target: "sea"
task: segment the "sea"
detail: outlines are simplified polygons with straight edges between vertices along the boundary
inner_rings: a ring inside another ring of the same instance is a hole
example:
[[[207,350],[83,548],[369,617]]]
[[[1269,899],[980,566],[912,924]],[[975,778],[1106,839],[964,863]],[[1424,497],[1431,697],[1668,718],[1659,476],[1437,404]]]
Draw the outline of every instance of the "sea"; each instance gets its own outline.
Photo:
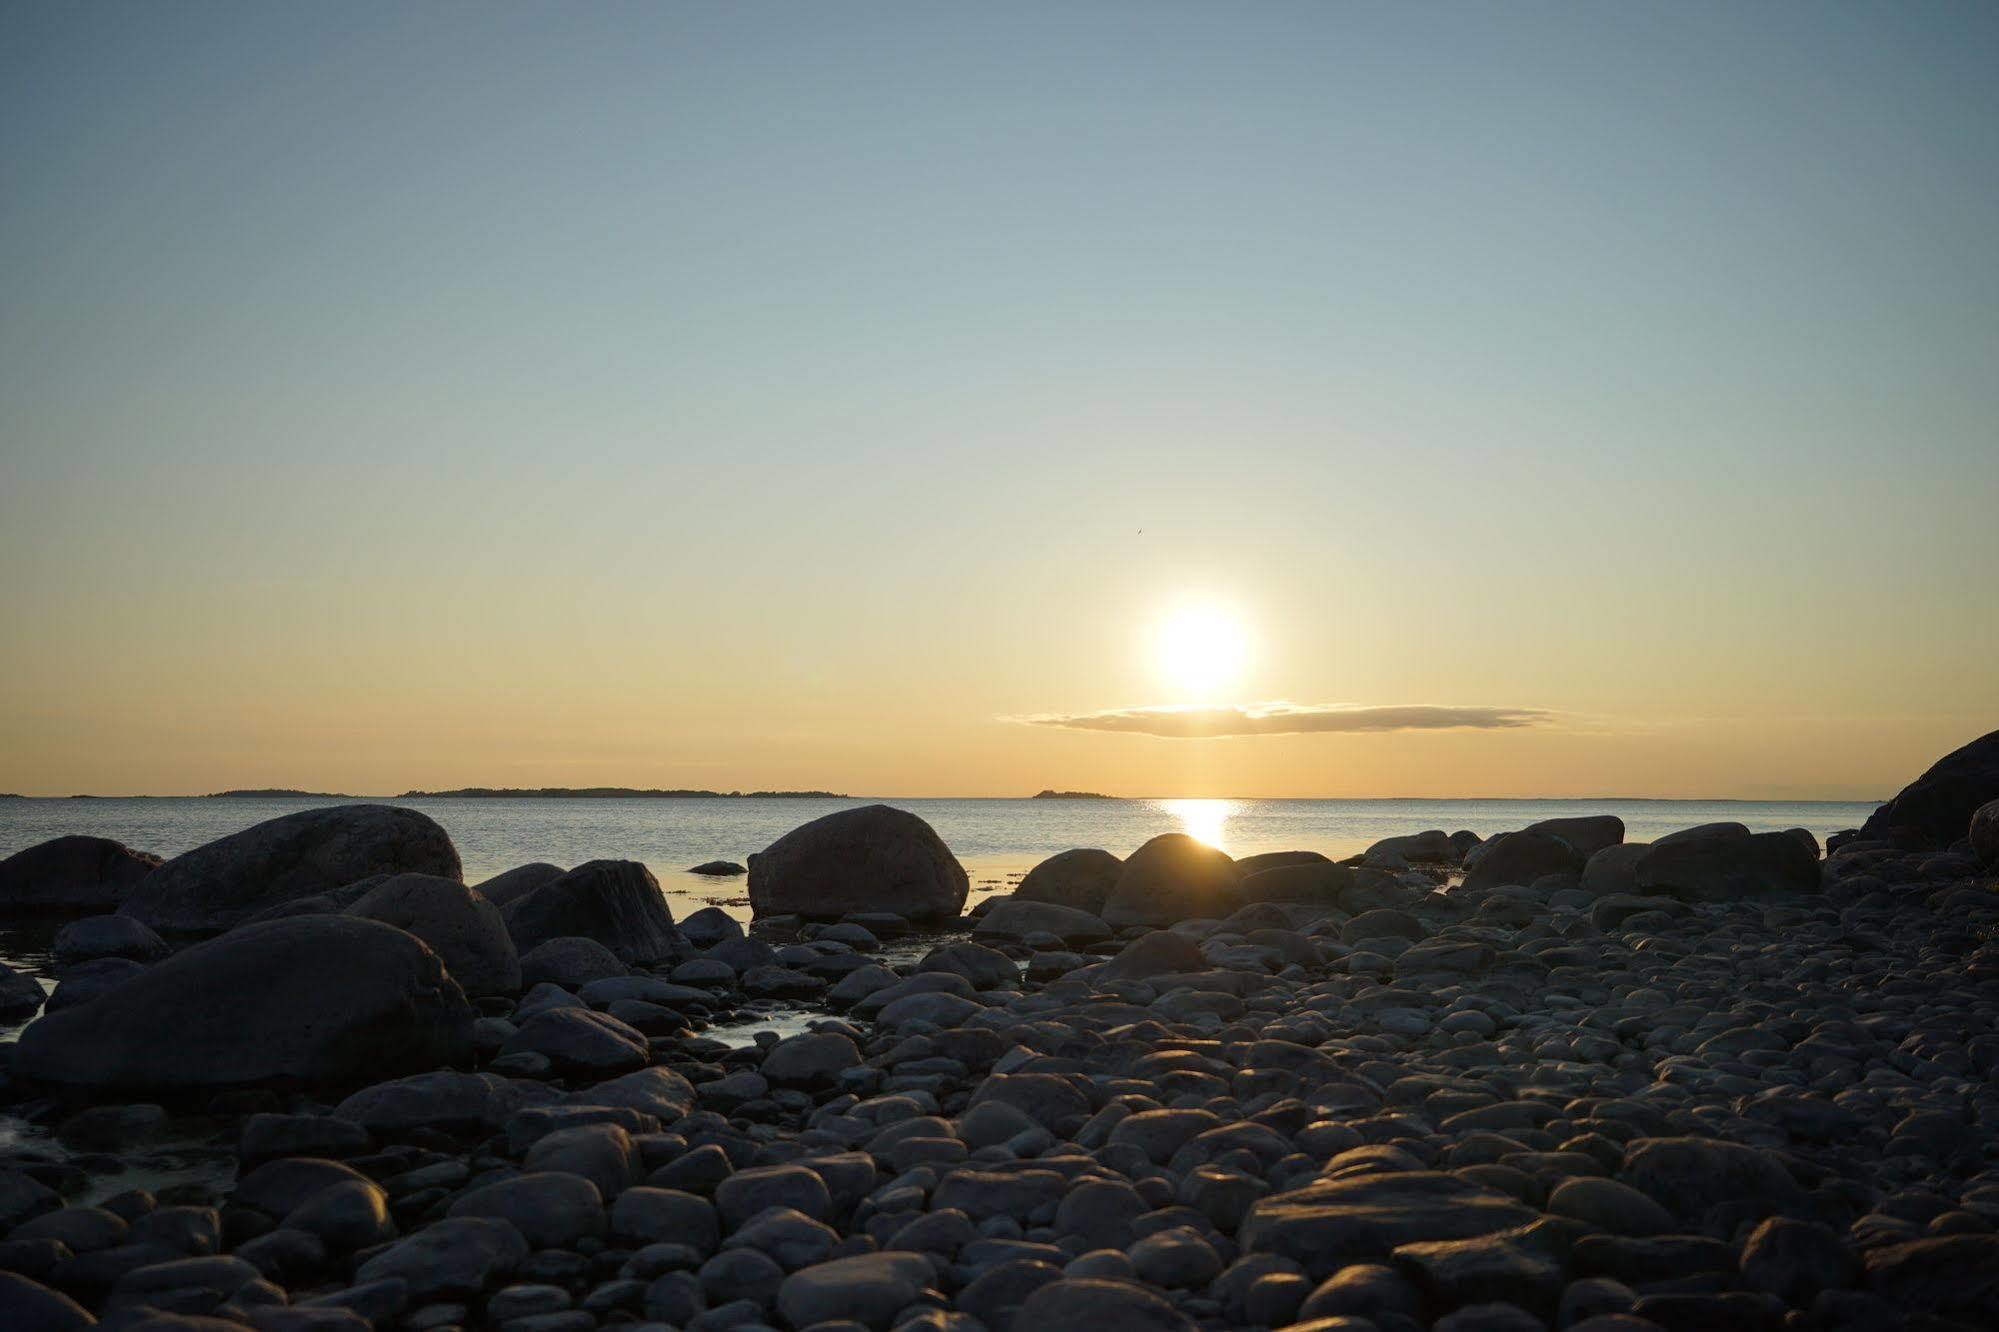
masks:
[[[1007,891],[1040,859],[1072,847],[1100,847],[1124,856],[1160,832],[1185,832],[1237,856],[1304,848],[1339,858],[1362,851],[1380,838],[1430,829],[1470,829],[1484,837],[1551,817],[1616,813],[1634,842],[1709,821],[1735,821],[1761,832],[1803,827],[1820,837],[1861,824],[1874,803],[1600,799],[885,799],[929,821],[968,870],[972,901]],[[652,869],[676,919],[709,905],[749,919],[745,879],[695,876],[688,867],[717,859],[741,863],[792,828],[839,809],[876,802],[860,798],[694,797],[603,798],[455,797],[382,800],[420,810],[444,826],[458,848],[468,884],[534,860],[570,867],[597,858],[636,859]],[[335,797],[0,798],[0,858],[62,834],[96,834],[166,858],[284,813],[349,802]],[[225,1140],[192,1131],[158,1144],[151,1153],[93,1181],[84,1201],[96,1201],[124,1188],[214,1190],[234,1167]],[[54,988],[55,972],[49,952],[56,921],[0,923],[0,960]],[[809,1008],[776,1004],[711,1028],[707,1034],[735,1044],[748,1043],[759,1029],[791,1034],[816,1017]],[[46,1128],[0,1113],[0,1148],[64,1159],[71,1154]],[[913,938],[890,946],[890,962],[909,960],[931,941]],[[0,1025],[0,1040],[11,1039],[23,1023]]]

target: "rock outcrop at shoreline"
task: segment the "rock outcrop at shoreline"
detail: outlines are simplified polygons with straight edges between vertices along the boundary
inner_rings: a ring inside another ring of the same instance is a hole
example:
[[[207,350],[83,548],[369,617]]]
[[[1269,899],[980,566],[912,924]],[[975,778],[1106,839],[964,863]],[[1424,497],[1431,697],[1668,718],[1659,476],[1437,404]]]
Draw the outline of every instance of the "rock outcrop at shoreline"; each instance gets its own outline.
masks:
[[[162,863],[160,857],[132,849],[107,838],[70,834],[30,847],[0,861],[0,912],[15,913],[85,914],[118,910],[142,881]]]
[[[800,826],[750,858],[748,892],[756,916],[796,915],[810,919],[833,919],[852,913],[884,911],[917,921],[952,920],[963,910],[970,886],[963,868],[928,824],[913,814],[884,805],[871,805],[834,812]]]
[[[324,895],[369,877],[413,873],[463,879],[457,851],[440,825],[417,811],[393,806],[360,804],[310,809],[274,818],[167,860],[144,878],[119,909],[163,933],[189,935],[215,934],[293,900]]]
[[[1859,832],[1860,840],[1879,840],[1910,849],[1944,849],[1967,835],[1973,813],[1999,796],[1999,731],[1993,731],[1948,754],[1870,816]]]
[[[505,888],[509,914],[573,879],[548,918],[619,937],[535,934],[516,989],[466,1002],[435,952],[411,933],[359,915],[313,915],[241,927],[156,963],[145,938],[78,922],[75,968],[130,969],[92,995],[29,1026],[8,1059],[0,1097],[90,1157],[0,1150],[0,1326],[431,1332],[453,1327],[570,1332],[612,1327],[1025,1332],[1290,1328],[1297,1332],[1873,1332],[1970,1332],[1999,1325],[1999,899],[1988,870],[1997,805],[1941,844],[1917,849],[1845,837],[1822,862],[1807,838],[1715,826],[1629,846],[1600,822],[1510,830],[1458,880],[1473,840],[1429,832],[1338,865],[1311,851],[1244,858],[1160,838],[1128,857],[1070,852],[1048,884],[1119,866],[1100,908],[1145,912],[1131,925],[1036,892],[981,903],[968,941],[953,906],[923,944],[882,893],[829,924],[695,912],[658,961],[658,922],[630,912],[642,881],[623,869],[524,874]],[[857,894],[874,866],[897,904],[928,910],[953,892],[920,819],[896,811],[791,843],[776,882],[801,897],[814,882]],[[234,1183],[81,1201],[106,1156],[143,1161],[153,1138],[217,1119],[232,1126]],[[780,995],[822,1005],[810,1029],[734,1048],[703,1033]],[[837,846],[876,848],[843,872],[825,857]]]

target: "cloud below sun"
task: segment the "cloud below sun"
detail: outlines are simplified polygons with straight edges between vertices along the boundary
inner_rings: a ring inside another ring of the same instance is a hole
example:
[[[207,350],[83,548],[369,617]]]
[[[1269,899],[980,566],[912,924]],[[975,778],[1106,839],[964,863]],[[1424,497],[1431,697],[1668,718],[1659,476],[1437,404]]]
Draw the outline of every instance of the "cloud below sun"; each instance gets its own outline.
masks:
[[[1558,714],[1544,708],[1465,706],[1426,704],[1390,705],[1298,704],[1280,701],[1225,705],[1160,705],[1067,714],[1037,714],[1013,719],[1029,725],[1183,739],[1311,733],[1374,733],[1434,730],[1507,730],[1553,725]]]

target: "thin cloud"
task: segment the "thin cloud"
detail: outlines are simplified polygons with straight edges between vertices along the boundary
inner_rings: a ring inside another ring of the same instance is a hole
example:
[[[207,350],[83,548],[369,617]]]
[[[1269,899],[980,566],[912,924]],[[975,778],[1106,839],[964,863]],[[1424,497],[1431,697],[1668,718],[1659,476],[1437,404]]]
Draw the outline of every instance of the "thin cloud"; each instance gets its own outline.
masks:
[[[1363,706],[1343,705],[1301,705],[1278,701],[1226,706],[1152,706],[1072,714],[1037,714],[1016,719],[1028,725],[1172,738],[1208,738],[1307,733],[1373,733],[1438,730],[1509,730],[1551,725],[1558,716],[1552,711],[1535,708],[1437,705],[1431,704]]]

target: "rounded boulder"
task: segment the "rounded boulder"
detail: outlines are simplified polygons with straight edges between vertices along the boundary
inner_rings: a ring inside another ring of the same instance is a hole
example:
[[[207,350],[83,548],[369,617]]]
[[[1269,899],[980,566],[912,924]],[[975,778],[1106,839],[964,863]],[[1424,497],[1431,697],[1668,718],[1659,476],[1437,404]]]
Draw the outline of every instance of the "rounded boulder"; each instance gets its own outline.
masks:
[[[827,920],[858,912],[891,912],[910,920],[934,921],[955,918],[963,909],[970,885],[963,868],[928,823],[909,812],[878,804],[838,811],[793,829],[750,860],[748,890],[754,916],[794,915],[813,920]]]

